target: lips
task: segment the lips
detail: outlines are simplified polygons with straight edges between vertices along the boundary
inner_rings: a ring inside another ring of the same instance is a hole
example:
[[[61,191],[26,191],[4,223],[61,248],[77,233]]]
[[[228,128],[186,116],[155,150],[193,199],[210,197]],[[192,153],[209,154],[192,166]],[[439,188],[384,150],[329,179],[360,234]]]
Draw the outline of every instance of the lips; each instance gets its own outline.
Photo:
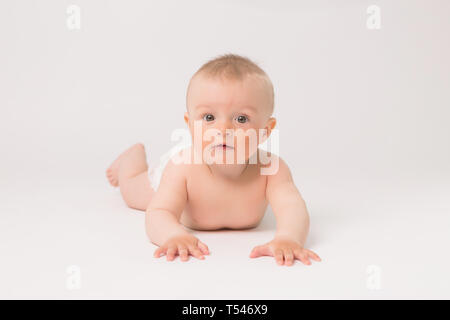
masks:
[[[220,148],[220,147],[224,149],[233,149],[233,147],[231,146],[229,146],[225,144],[218,144],[213,147],[215,148]]]

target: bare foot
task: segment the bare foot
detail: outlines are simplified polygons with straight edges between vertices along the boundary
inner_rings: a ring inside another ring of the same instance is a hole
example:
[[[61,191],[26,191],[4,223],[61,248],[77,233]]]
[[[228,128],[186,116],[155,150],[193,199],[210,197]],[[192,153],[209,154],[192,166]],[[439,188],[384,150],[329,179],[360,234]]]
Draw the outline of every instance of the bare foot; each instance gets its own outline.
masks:
[[[118,170],[120,165],[121,159],[131,151],[137,148],[144,148],[144,145],[141,143],[137,143],[126,150],[120,155],[116,158],[106,171],[106,175],[109,181],[112,186],[116,187],[119,185],[118,176]]]

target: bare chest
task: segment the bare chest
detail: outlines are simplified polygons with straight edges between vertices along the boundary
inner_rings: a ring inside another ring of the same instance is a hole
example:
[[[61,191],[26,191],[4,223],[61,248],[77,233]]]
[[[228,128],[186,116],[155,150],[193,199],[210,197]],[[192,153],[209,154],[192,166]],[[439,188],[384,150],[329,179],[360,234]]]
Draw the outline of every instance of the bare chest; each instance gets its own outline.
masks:
[[[215,179],[207,172],[199,170],[188,177],[187,182],[188,198],[186,207],[181,218],[181,222],[190,228],[208,230],[225,228],[238,229],[255,227],[261,221],[267,207],[267,202],[265,198],[266,176],[258,175],[253,178],[243,182],[228,182]]]

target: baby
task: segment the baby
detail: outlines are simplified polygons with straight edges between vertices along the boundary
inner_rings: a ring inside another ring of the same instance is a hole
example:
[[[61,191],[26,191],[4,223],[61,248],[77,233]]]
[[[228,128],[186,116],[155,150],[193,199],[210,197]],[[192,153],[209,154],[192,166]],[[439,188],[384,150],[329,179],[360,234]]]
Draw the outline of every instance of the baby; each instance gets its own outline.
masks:
[[[146,231],[150,241],[159,246],[153,256],[160,257],[163,253],[170,262],[179,254],[181,261],[187,261],[190,254],[200,260],[210,253],[207,245],[188,232],[187,228],[198,230],[243,229],[256,227],[263,218],[268,204],[272,206],[276,219],[276,230],[273,241],[254,247],[249,257],[273,256],[279,265],[292,265],[296,259],[307,265],[311,264],[310,259],[320,261],[319,256],[304,247],[309,227],[309,217],[304,200],[295,185],[288,167],[284,161],[276,155],[258,148],[270,135],[277,121],[273,116],[274,96],[272,83],[264,71],[249,59],[228,53],[204,64],[192,77],[188,86],[184,119],[188,126],[193,141],[192,145],[178,152],[165,164],[160,181],[156,187],[146,161],[146,153],[142,144],[133,145],[119,156],[107,170],[106,174],[112,186],[119,186],[123,199],[129,207],[146,211]]]

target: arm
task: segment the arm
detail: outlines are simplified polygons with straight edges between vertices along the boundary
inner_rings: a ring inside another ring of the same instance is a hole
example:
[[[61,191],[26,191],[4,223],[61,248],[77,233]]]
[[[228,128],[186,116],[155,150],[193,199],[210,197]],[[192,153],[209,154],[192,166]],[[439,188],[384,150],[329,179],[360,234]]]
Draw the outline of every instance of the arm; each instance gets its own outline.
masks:
[[[203,254],[210,254],[207,246],[192,235],[182,226],[179,220],[187,201],[186,176],[185,172],[186,168],[184,164],[175,164],[170,160],[165,168],[157,191],[150,202],[146,211],[146,217],[145,222],[146,228],[146,232],[151,242],[159,246],[154,255],[158,258],[164,252],[167,256],[167,260],[173,260],[178,252],[182,261],[187,261],[189,253],[200,259],[204,259]]]
[[[162,175],[160,184],[157,191],[150,202],[146,211],[146,231],[149,238],[153,243],[160,246],[164,243],[171,237],[180,234],[189,234],[179,222],[180,217],[187,200],[186,179],[184,171],[183,164],[176,165],[170,160],[166,166]]]
[[[266,197],[270,204],[274,212],[276,218],[277,224],[275,237],[283,237],[288,238],[299,243],[302,247],[306,240],[309,230],[309,215],[307,211],[306,205],[300,193],[294,184],[290,170],[283,160],[279,159],[280,166],[277,173],[268,177],[266,192]]]
[[[267,177],[266,197],[270,204],[274,212],[276,219],[276,232],[273,240],[263,245],[255,247],[252,251],[250,257],[254,258],[264,255],[274,256],[278,264],[292,265],[296,258],[305,264],[310,265],[309,257],[320,262],[320,258],[313,252],[304,248],[309,229],[309,215],[307,211],[306,204],[294,183],[289,169],[285,162],[279,157],[279,168],[276,173]]]

